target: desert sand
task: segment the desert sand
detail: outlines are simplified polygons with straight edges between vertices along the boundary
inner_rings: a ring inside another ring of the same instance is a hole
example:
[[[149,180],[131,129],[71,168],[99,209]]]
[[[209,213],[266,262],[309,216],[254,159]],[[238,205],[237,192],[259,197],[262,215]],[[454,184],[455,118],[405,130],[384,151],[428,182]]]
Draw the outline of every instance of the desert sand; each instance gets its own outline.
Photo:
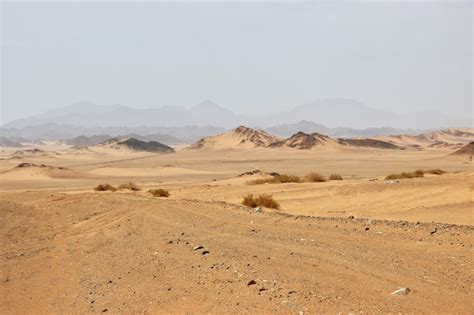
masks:
[[[57,144],[44,144],[39,152],[20,153],[5,147],[0,160],[1,313],[266,313],[308,314],[313,313],[473,313],[472,253],[474,170],[469,154],[452,154],[463,145],[439,146],[394,150],[343,146],[332,140],[307,151],[284,146],[268,148],[270,142],[283,140],[250,132],[255,142],[235,134],[217,136],[173,153],[160,154],[99,146],[84,148],[61,147]],[[323,175],[340,174],[344,180],[318,183],[296,183],[249,185],[248,181],[269,175],[238,175],[254,170],[300,175],[313,171]],[[282,205],[280,210],[263,208],[259,211],[241,205],[242,197],[250,193],[271,195]],[[410,179],[384,180],[388,174],[440,168],[448,173]],[[98,192],[92,188],[101,183],[117,185],[131,181],[141,187],[141,191]],[[165,188],[171,195],[167,198],[153,198],[148,189]],[[391,294],[399,288],[410,288],[408,294]]]

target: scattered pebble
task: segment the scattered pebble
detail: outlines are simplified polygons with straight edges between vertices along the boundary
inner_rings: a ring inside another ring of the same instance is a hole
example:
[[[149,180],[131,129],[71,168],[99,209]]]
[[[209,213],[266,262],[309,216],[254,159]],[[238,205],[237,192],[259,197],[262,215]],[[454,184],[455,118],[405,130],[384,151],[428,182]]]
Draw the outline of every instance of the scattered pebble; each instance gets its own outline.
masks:
[[[407,287],[402,287],[400,288],[399,288],[391,293],[393,295],[407,295],[412,291]]]
[[[256,283],[256,281],[254,280],[250,280],[247,284],[248,286],[253,285],[257,284]]]

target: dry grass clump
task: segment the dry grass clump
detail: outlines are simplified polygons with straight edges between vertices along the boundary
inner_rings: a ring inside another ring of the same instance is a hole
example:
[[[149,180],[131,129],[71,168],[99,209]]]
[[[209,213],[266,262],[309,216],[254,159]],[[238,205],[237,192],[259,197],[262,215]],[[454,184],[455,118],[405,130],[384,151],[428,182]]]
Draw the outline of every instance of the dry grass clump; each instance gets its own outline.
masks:
[[[247,182],[247,184],[253,185],[264,184],[269,184],[292,183],[300,183],[307,182],[311,183],[318,182],[326,182],[327,180],[323,175],[313,172],[311,172],[302,177],[296,175],[292,175],[284,174],[274,176],[270,178],[257,179],[253,180]],[[337,175],[333,175],[336,176],[341,176]]]
[[[132,182],[127,182],[129,183],[119,185],[118,188],[118,190],[122,190],[127,189],[133,191],[140,191],[141,189],[138,185]]]
[[[424,177],[424,172],[421,170],[417,170],[413,172],[406,172],[395,174],[391,174],[385,177],[387,178],[384,179],[389,180],[399,179],[414,178],[419,178]]]
[[[424,173],[427,174],[441,175],[446,173],[446,171],[439,169],[432,169],[428,170],[425,170]]]
[[[270,178],[258,179],[252,180],[247,183],[250,184],[255,184],[253,185],[260,184],[265,184],[270,183],[268,184],[287,183],[298,183],[302,182],[302,180],[299,176],[293,175],[282,174],[280,175],[274,176]]]
[[[113,186],[107,183],[103,184],[101,184],[97,185],[94,189],[96,191],[110,191],[115,192],[117,189]]]
[[[307,182],[326,182],[326,178],[323,176],[317,173],[312,172],[307,174],[304,177],[304,181]]]
[[[342,176],[337,174],[332,174],[331,176],[330,174],[329,180],[343,180]]]
[[[279,204],[276,200],[275,201],[271,195],[265,194],[260,195],[257,197],[255,197],[251,194],[249,194],[243,198],[242,204],[246,206],[254,208],[258,206],[262,206],[268,208],[277,209],[281,209]]]
[[[152,189],[148,191],[155,197],[169,197],[169,195],[170,195],[168,191],[163,189]]]

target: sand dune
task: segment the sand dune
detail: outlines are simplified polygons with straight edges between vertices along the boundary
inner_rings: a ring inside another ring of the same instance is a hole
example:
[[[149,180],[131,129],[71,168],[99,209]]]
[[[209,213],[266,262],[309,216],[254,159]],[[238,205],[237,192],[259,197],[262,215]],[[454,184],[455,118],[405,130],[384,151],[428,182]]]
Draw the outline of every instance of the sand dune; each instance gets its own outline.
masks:
[[[58,167],[42,164],[22,163],[11,169],[4,171],[0,173],[2,180],[12,180],[16,181],[31,180],[47,180],[56,178],[71,179],[77,179],[83,177],[85,175],[67,168],[63,167]]]

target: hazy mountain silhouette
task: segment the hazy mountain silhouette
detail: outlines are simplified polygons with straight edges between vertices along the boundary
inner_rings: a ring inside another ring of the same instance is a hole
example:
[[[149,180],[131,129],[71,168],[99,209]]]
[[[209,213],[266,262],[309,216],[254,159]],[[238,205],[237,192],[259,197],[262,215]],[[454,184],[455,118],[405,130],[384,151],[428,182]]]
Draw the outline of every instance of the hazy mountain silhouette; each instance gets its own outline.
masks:
[[[324,99],[308,104],[297,106],[287,111],[271,113],[264,115],[246,116],[238,115],[227,109],[208,100],[191,107],[167,106],[150,109],[132,108],[120,105],[95,105],[91,103],[79,103],[26,118],[13,121],[4,125],[3,128],[25,128],[53,123],[61,125],[81,126],[83,128],[116,127],[131,127],[150,126],[173,127],[196,126],[200,127],[208,125],[223,128],[230,129],[242,124],[264,128],[274,125],[295,123],[303,120],[316,122],[328,127],[342,127],[363,129],[368,128],[377,128],[388,126],[395,128],[413,128],[420,129],[458,127],[465,127],[471,125],[470,118],[453,119],[440,113],[431,111],[405,114],[401,115],[392,112],[375,109],[353,100],[347,99]]]

